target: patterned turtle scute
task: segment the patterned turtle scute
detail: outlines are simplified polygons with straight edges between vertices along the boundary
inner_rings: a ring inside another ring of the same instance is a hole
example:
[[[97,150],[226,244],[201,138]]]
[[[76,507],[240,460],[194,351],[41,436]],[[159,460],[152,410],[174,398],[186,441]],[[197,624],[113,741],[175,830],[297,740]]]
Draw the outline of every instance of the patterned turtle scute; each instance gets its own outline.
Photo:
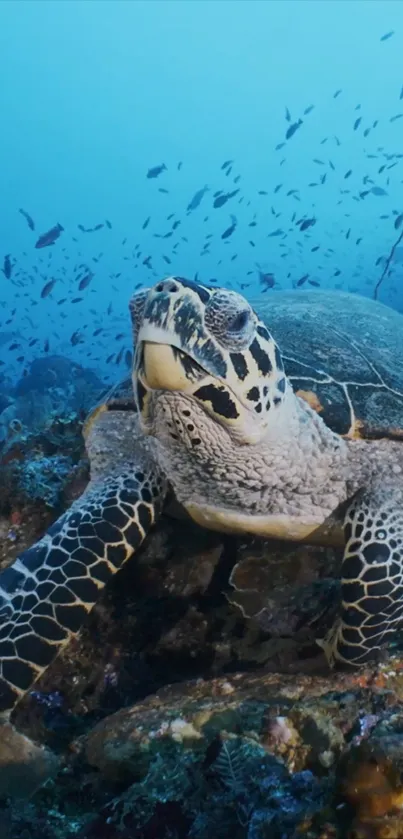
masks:
[[[388,307],[355,294],[307,291],[303,294],[295,291],[275,293],[265,304],[259,304],[259,312],[267,322],[274,337],[282,350],[285,369],[296,393],[316,396],[317,409],[327,425],[339,434],[371,439],[382,437],[401,438],[403,427],[403,339],[401,314]]]

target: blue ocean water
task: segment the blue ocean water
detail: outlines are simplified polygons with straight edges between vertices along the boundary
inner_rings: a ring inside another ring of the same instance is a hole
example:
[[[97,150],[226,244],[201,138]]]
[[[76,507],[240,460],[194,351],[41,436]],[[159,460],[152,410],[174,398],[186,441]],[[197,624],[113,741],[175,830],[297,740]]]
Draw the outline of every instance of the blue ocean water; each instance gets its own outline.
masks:
[[[2,0],[0,7],[0,299],[0,352],[4,370],[18,379],[34,358],[59,353],[93,368],[112,381],[125,372],[130,338],[127,304],[133,289],[172,273],[232,287],[250,296],[289,287],[349,290],[370,296],[384,273],[378,298],[403,312],[403,245],[397,241],[403,232],[403,6],[401,2],[351,0],[246,2],[227,0],[137,0],[133,2],[56,0]],[[54,244],[36,248],[39,239],[57,224],[63,228]],[[146,177],[154,167],[163,167],[156,177]]]

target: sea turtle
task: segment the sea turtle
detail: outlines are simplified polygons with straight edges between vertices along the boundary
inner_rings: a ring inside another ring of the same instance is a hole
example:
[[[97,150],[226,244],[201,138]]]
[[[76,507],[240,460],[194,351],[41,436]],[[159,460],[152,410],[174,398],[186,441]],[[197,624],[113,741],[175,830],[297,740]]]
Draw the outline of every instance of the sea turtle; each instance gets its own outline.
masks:
[[[320,292],[277,292],[258,302],[259,316],[245,298],[234,291],[172,277],[136,294],[130,304],[134,336],[133,383],[121,385],[89,418],[85,431],[92,478],[85,492],[40,540],[0,575],[0,708],[4,717],[79,629],[107,581],[139,547],[161,511],[169,491],[197,523],[212,529],[323,544],[343,543],[342,600],[339,619],[321,643],[330,663],[364,664],[380,649],[402,615],[403,509],[403,318],[396,311],[357,295]]]

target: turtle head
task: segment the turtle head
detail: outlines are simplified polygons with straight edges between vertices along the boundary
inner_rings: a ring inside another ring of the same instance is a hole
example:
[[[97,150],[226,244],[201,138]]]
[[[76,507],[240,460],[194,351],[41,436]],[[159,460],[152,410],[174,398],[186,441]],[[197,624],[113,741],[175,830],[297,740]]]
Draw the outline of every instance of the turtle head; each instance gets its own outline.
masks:
[[[227,429],[228,433],[240,443],[253,444],[258,442],[281,421],[281,408],[289,387],[278,348],[269,332],[244,297],[233,291],[222,288],[212,288],[177,277],[171,277],[135,295],[130,304],[134,333],[135,348],[133,370],[133,382],[135,396],[144,432],[153,434],[153,415],[159,395],[170,392],[181,393],[189,411],[196,401],[215,422]]]

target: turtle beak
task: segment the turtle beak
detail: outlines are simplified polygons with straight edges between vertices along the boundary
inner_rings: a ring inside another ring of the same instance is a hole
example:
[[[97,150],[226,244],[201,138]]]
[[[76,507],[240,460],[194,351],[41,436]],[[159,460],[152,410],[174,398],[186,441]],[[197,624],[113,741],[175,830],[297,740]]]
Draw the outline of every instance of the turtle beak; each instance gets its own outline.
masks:
[[[184,368],[181,362],[178,351],[175,352],[173,347],[167,344],[161,344],[147,341],[142,343],[142,366],[139,371],[140,378],[147,389],[153,390],[186,391],[190,385]]]

